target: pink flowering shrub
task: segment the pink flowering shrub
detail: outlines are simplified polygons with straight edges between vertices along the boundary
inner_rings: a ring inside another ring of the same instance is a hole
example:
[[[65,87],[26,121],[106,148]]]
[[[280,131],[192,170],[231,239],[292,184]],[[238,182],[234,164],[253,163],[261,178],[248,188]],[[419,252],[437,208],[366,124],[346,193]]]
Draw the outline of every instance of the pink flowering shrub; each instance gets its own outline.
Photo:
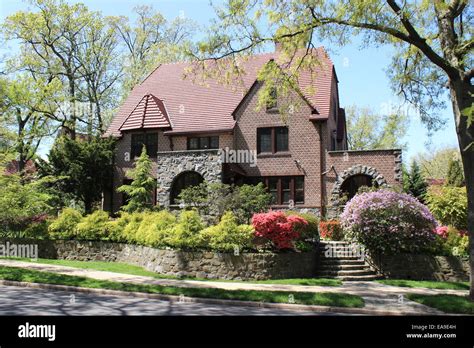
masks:
[[[448,236],[448,231],[449,227],[447,226],[437,226],[435,230],[435,234],[444,239],[446,239]]]
[[[255,236],[271,242],[276,249],[290,249],[294,248],[294,241],[300,237],[300,231],[302,227],[308,225],[307,221],[299,216],[293,215],[286,216],[282,211],[271,211],[267,213],[254,214],[252,218],[252,223],[255,230]]]
[[[435,219],[426,206],[422,204],[412,196],[387,190],[358,194],[347,203],[341,217],[341,221],[347,237],[364,245],[371,252],[389,253],[406,252],[417,252],[429,250],[435,241],[436,237],[435,229],[437,225]]]

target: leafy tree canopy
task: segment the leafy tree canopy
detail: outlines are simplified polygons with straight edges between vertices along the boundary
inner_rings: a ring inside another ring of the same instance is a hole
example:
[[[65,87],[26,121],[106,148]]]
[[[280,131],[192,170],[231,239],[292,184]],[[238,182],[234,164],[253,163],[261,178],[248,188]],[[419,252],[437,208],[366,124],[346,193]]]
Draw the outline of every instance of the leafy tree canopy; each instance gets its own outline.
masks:
[[[382,115],[378,114],[369,108],[359,108],[354,106],[346,108],[346,116],[348,140],[350,150],[390,149],[401,148],[406,148],[406,143],[402,142],[408,127],[408,119],[406,115],[402,113],[395,113],[388,115]]]

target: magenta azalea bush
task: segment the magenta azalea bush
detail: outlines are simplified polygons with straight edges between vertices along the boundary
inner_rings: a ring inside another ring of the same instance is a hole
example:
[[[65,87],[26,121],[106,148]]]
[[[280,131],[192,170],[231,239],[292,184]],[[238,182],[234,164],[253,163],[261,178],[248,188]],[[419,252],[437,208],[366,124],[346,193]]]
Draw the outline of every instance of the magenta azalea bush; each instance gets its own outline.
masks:
[[[362,244],[371,252],[380,253],[417,252],[428,250],[432,247],[436,239],[435,229],[437,225],[435,219],[426,206],[413,197],[409,195],[388,190],[379,190],[379,191],[363,193],[357,195],[347,203],[341,217],[341,222],[347,238]]]

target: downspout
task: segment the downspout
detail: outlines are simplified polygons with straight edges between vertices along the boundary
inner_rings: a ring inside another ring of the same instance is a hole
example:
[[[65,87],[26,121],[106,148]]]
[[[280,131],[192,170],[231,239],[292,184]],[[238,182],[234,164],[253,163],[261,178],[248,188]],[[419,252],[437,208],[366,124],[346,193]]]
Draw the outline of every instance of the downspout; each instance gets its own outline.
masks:
[[[319,140],[320,163],[320,185],[321,189],[320,196],[320,201],[321,217],[325,217],[326,213],[324,197],[325,193],[324,180],[324,176],[322,173],[324,172],[323,161],[324,161],[322,131],[322,122],[318,122]]]
[[[114,184],[116,172],[115,164],[115,160],[116,152],[114,148],[114,152],[112,158],[112,167],[114,171],[112,176],[111,177],[111,181],[112,181],[111,185],[110,196],[110,214],[113,215],[115,214],[114,209],[114,205],[113,207],[114,201]]]

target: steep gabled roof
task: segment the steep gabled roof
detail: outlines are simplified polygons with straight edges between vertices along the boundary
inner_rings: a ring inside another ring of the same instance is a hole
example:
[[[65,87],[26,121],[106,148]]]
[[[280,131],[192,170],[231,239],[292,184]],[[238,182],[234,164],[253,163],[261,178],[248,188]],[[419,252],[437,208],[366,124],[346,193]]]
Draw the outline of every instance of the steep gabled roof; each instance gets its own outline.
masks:
[[[163,102],[152,94],[146,94],[139,102],[132,111],[125,119],[122,124],[118,129],[120,131],[135,129],[154,128],[171,128],[171,126],[165,106]]]
[[[134,88],[113,119],[105,135],[120,136],[122,131],[131,129],[143,123],[147,128],[157,124],[164,125],[164,119],[157,123],[157,116],[140,106],[147,95],[152,95],[152,100],[159,100],[164,108],[158,108],[168,120],[168,124],[171,128],[166,134],[179,134],[195,132],[211,132],[230,131],[234,128],[235,122],[233,114],[239,104],[257,79],[258,71],[272,59],[277,60],[278,56],[277,52],[253,55],[241,63],[245,72],[242,77],[242,84],[231,86],[223,85],[212,79],[205,80],[205,85],[194,83],[191,79],[183,77],[190,64],[184,62],[161,65],[153,72],[139,85]],[[317,76],[313,80],[310,72],[302,71],[299,77],[300,92],[317,113],[311,116],[312,119],[327,119],[330,111],[331,90],[332,82],[336,81],[333,64],[322,47],[312,50],[312,54],[317,55],[321,63],[315,70]],[[313,84],[314,93],[310,93],[308,88]]]

